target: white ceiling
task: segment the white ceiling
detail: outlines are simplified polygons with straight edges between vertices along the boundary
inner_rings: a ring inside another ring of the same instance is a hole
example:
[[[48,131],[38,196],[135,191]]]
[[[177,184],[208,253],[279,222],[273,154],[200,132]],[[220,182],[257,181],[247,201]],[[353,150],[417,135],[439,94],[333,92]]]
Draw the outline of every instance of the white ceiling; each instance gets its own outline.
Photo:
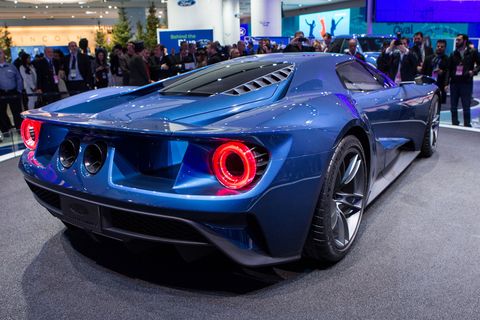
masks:
[[[59,0],[55,1],[51,0],[0,0],[0,23],[10,20],[19,20],[23,19],[28,20],[75,19],[92,19],[96,20],[117,18],[117,7],[143,7],[148,8],[153,0],[127,0],[121,1],[99,0]],[[283,0],[283,9],[287,11],[341,2],[345,2],[348,0]],[[250,16],[250,0],[240,0],[240,17]],[[168,0],[154,0],[155,5],[160,16],[165,17]]]

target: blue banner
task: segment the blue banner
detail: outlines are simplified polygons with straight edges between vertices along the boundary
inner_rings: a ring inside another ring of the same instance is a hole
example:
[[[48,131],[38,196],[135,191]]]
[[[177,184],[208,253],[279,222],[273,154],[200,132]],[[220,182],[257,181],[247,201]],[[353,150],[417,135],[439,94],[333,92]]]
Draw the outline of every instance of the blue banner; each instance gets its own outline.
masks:
[[[162,30],[158,30],[159,43],[163,45],[167,48],[169,52],[173,47],[177,53],[180,46],[181,41],[186,41],[189,43],[196,43],[200,47],[204,47],[209,41],[213,41],[213,29],[195,30],[180,30],[176,31]]]
[[[245,37],[246,37],[250,36],[249,31],[249,25],[247,24],[240,24],[240,40],[245,41]]]

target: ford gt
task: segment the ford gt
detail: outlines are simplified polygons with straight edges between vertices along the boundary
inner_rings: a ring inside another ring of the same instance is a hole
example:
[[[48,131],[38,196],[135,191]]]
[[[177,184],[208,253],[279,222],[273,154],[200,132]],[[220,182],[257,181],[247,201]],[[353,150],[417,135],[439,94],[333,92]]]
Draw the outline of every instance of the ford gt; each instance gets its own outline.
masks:
[[[218,250],[240,265],[261,266],[284,263],[305,257],[333,263],[343,258],[355,241],[365,208],[419,155],[429,158],[436,149],[439,125],[439,94],[436,86],[425,81],[396,84],[373,67],[346,55],[318,53],[290,53],[243,57],[195,70],[142,87],[113,87],[82,93],[51,104],[43,108],[24,112],[21,132],[26,148],[18,164],[37,201],[69,228],[80,228],[89,233],[125,241],[136,239],[190,247],[208,247]]]

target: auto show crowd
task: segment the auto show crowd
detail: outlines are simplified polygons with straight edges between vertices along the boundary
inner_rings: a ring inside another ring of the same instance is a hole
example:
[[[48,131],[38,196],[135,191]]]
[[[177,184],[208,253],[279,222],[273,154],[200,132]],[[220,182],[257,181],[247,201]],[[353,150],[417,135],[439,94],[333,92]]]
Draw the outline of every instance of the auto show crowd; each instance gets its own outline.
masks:
[[[332,46],[332,35],[325,33],[322,40],[304,38],[304,33],[298,30],[289,44],[284,47],[272,42],[267,38],[260,40],[256,48],[252,42],[239,41],[234,45],[223,46],[217,41],[208,43],[205,47],[200,47],[193,43],[181,42],[178,52],[159,44],[152,48],[145,48],[142,42],[130,42],[124,47],[115,44],[109,55],[104,48],[97,48],[93,56],[89,54],[87,39],[81,39],[78,44],[72,41],[68,45],[69,54],[65,55],[60,51],[47,47],[44,52],[33,57],[26,53],[20,53],[18,58],[11,63],[7,62],[4,50],[0,47],[0,132],[7,132],[13,127],[19,129],[21,122],[20,113],[24,110],[40,107],[68,96],[91,90],[113,86],[140,86],[161,80],[174,75],[230,59],[255,54],[266,54],[280,52],[336,52]],[[460,99],[463,107],[464,126],[470,126],[470,108],[473,86],[473,78],[480,70],[480,54],[471,44],[466,34],[459,34],[455,41],[455,49],[450,55],[446,54],[446,40],[438,40],[435,49],[427,45],[421,32],[416,32],[411,46],[409,38],[401,37],[384,43],[377,61],[377,68],[397,83],[414,80],[417,75],[426,75],[434,78],[442,93],[442,102],[445,102],[447,89],[450,89],[452,120],[452,125],[459,125],[457,109]],[[357,39],[348,39],[348,48],[343,52],[365,62],[365,58],[358,48]],[[7,114],[8,105],[13,118],[13,126]]]

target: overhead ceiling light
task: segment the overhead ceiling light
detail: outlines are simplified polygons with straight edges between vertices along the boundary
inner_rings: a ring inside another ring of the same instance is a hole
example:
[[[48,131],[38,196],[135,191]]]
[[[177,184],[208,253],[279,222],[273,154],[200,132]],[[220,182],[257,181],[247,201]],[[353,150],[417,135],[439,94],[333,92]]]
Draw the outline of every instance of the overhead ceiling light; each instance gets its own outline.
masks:
[[[85,14],[89,15],[98,13],[95,11],[86,11]]]
[[[70,17],[75,18],[75,16],[73,15]]]
[[[103,18],[103,15],[98,16],[101,18]]]
[[[50,7],[47,5],[44,7],[48,9]]]
[[[22,19],[26,19],[26,16],[22,16]]]
[[[35,8],[38,9],[38,5],[36,5]]]
[[[105,14],[109,14],[109,11],[105,11]]]
[[[112,6],[110,5],[107,7],[110,9],[112,9]]]
[[[15,0],[14,3],[17,4],[19,2]]]

